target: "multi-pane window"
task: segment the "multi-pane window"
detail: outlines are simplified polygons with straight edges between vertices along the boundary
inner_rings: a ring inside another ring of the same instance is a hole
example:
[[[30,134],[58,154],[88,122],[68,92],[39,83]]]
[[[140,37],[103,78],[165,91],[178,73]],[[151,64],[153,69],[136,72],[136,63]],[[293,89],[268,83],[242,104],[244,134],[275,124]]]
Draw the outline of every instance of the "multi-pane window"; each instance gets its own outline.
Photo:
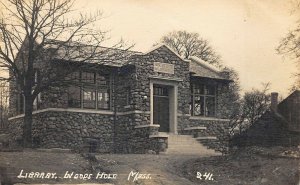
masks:
[[[110,86],[109,76],[105,76],[90,72],[73,72],[75,73],[71,75],[71,79],[72,79],[76,82],[75,85],[69,87],[68,100],[68,106],[71,107],[76,108],[99,109],[109,109],[110,107],[110,90],[109,86]]]
[[[168,96],[168,89],[164,87],[156,86],[154,86],[154,90],[153,91],[154,95],[159,96]]]
[[[193,116],[202,116],[211,117],[215,116],[216,98],[216,88],[214,85],[200,84],[193,84],[192,87],[192,93],[191,102],[192,100],[191,107],[191,112]]]

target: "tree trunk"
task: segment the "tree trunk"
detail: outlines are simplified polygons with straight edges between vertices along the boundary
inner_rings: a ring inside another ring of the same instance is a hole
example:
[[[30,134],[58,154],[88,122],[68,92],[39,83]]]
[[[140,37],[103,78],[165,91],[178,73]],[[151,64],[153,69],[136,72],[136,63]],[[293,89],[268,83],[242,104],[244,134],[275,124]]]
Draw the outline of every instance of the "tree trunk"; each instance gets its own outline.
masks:
[[[32,96],[30,95],[25,95],[25,113],[24,117],[23,134],[23,146],[26,148],[31,148],[32,146],[32,125],[33,117],[32,119],[33,105]]]

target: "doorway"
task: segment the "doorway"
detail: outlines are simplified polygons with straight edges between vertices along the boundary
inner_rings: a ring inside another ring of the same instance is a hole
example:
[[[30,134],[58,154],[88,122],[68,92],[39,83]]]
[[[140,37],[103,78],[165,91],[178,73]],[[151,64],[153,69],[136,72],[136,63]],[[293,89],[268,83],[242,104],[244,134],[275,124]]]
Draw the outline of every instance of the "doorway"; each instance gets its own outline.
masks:
[[[154,84],[153,87],[153,120],[154,124],[156,124],[160,125],[159,130],[159,132],[170,132],[170,111],[169,104],[170,106],[169,99],[169,95],[170,87],[163,85],[158,85]]]

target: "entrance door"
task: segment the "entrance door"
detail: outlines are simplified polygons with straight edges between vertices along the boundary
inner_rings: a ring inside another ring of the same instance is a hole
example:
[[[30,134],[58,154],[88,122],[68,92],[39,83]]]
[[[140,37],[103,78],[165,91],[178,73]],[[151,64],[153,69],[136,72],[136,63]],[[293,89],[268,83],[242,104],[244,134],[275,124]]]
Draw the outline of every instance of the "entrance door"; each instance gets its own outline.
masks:
[[[169,96],[168,87],[166,86],[158,85],[154,85],[153,88],[153,98],[154,102],[153,107],[153,123],[155,124],[159,124],[160,126],[159,131],[162,132],[168,132],[170,131],[169,120]]]

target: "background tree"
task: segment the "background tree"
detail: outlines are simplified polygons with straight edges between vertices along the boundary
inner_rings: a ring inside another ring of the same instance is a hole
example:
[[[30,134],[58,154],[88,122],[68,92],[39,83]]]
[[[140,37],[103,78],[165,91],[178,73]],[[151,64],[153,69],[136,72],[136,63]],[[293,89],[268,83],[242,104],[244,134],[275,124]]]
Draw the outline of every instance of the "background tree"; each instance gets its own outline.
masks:
[[[231,132],[232,134],[236,128],[238,128],[240,133],[256,122],[269,108],[270,106],[270,94],[268,93],[269,87],[269,83],[265,83],[267,84],[263,84],[263,88],[261,89],[253,89],[250,91],[245,92],[244,96],[242,97],[240,107],[239,114],[236,114],[234,118],[231,121],[231,126],[230,124]]]
[[[288,32],[288,34],[280,41],[279,45],[276,49],[278,53],[279,54],[290,57],[292,60],[296,61],[298,69],[298,72],[295,74],[296,80],[292,87],[291,86],[291,91],[293,91],[300,88],[300,19],[298,19],[296,23],[295,28]],[[292,14],[296,14],[296,16],[300,16],[300,1],[298,0],[293,0],[291,1],[292,7]]]
[[[222,67],[221,73],[225,76],[231,81],[229,84],[228,88],[224,89],[222,98],[220,98],[220,103],[226,107],[226,112],[224,113],[225,117],[230,118],[228,119],[233,119],[237,117],[238,114],[239,116],[240,110],[240,103],[241,105],[240,94],[241,89],[240,86],[240,82],[238,73],[233,68],[225,67],[223,69]]]
[[[167,45],[184,58],[187,59],[191,56],[196,56],[209,63],[219,67],[221,64],[220,59],[220,55],[216,53],[214,49],[210,46],[210,43],[206,40],[200,37],[201,36],[197,33],[192,33],[185,31],[174,31],[167,34],[161,38],[161,42]]]
[[[0,26],[0,66],[10,72],[10,77],[1,79],[8,81],[13,79],[17,86],[17,91],[23,94],[25,102],[25,111],[23,130],[23,140],[25,148],[32,146],[32,133],[31,135],[32,119],[33,103],[38,94],[52,87],[61,86],[66,85],[65,78],[69,73],[53,64],[59,62],[64,64],[66,68],[70,68],[69,72],[73,72],[72,65],[68,66],[66,61],[75,61],[81,64],[76,66],[76,68],[84,66],[88,66],[85,61],[96,63],[106,54],[120,56],[100,46],[105,39],[105,32],[93,29],[95,23],[101,19],[102,13],[98,12],[89,15],[77,14],[77,18],[74,19],[73,0],[64,0],[60,1],[54,0],[5,0],[0,2],[4,8],[1,13]],[[36,75],[36,67],[40,66],[39,78],[35,81]],[[123,41],[113,46],[115,48],[119,48],[123,46]],[[73,19],[66,18],[72,15]]]
[[[242,112],[245,118],[252,124],[258,120],[263,113],[269,108],[270,104],[270,95],[271,94],[267,93],[269,89],[269,83],[263,85],[263,89],[262,90],[254,89],[248,92],[247,91],[243,97],[242,104]]]

